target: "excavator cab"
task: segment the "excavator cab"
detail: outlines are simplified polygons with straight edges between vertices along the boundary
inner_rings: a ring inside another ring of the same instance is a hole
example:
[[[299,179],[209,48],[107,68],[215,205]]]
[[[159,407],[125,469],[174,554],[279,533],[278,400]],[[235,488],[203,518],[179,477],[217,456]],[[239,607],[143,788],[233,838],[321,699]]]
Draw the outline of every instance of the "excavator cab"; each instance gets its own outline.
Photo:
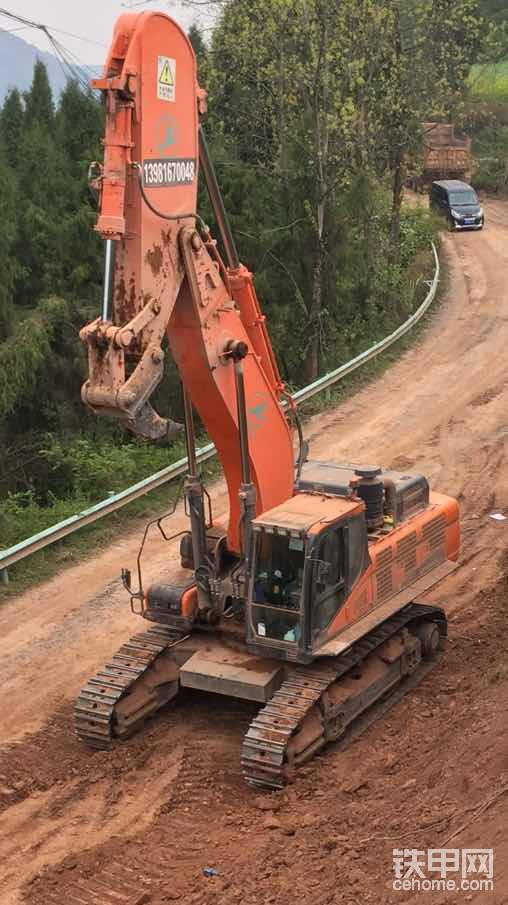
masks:
[[[370,563],[367,536],[367,526],[363,503],[358,499],[348,500],[310,494],[300,494],[253,521],[253,551],[248,600],[247,641],[252,652],[305,663],[311,661],[328,637],[332,625],[343,609],[351,591]]]

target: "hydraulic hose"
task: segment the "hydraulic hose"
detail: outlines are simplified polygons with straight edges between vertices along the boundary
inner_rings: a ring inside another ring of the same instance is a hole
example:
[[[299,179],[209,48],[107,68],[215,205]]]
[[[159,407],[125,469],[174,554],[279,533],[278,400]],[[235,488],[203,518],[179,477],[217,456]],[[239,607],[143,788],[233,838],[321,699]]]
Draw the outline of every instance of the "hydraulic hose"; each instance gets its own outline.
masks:
[[[196,212],[192,212],[175,214],[168,214],[155,207],[147,196],[143,183],[142,166],[137,162],[132,162],[132,166],[137,172],[138,182],[140,193],[146,205],[156,216],[169,221],[173,221],[191,218],[195,220],[198,227],[204,235],[208,236],[209,231],[206,225],[200,216]]]

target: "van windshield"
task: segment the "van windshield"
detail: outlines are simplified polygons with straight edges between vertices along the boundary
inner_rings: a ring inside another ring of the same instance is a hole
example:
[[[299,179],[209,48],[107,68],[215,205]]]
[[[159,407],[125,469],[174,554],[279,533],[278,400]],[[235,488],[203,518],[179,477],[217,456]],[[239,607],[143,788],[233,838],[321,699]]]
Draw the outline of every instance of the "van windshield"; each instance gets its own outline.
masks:
[[[473,190],[465,191],[461,191],[451,192],[449,196],[451,206],[474,205],[478,204],[478,200],[476,194]]]

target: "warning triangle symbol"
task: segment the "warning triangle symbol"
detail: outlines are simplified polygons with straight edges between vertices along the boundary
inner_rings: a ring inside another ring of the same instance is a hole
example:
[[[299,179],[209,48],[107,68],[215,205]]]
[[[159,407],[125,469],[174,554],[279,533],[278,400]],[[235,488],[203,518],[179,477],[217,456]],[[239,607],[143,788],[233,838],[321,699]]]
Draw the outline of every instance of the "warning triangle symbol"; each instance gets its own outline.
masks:
[[[164,85],[173,86],[174,83],[170,65],[169,66],[169,62],[165,61],[162,71],[159,78],[159,82]]]

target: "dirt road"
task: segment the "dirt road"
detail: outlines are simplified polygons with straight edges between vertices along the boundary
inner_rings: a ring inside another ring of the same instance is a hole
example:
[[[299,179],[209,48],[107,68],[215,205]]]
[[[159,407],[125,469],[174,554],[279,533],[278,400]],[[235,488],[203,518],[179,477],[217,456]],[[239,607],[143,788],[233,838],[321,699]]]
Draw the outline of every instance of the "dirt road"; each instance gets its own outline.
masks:
[[[508,528],[488,518],[493,511],[508,514],[508,368],[508,205],[489,201],[485,232],[445,237],[451,289],[419,343],[378,380],[338,408],[307,423],[313,457],[372,462],[425,472],[435,489],[458,496],[462,511],[463,549],[461,568],[438,589],[451,619],[451,639],[445,659],[416,690],[348,749],[330,748],[285,792],[259,798],[243,785],[239,765],[240,741],[254,710],[247,704],[190,694],[150,723],[144,734],[110,752],[85,752],[72,735],[71,704],[81,684],[140,624],[130,613],[118,580],[121,566],[133,563],[140,537],[129,535],[87,563],[69,569],[41,587],[5,604],[0,611],[1,700],[0,715],[0,905],[160,904],[173,901],[233,905],[421,902],[417,894],[393,891],[392,849],[495,848],[494,892],[426,892],[425,903],[506,903],[508,899],[508,640],[507,636]],[[150,544],[147,557],[148,576],[161,575],[177,559],[177,546]],[[226,506],[224,488],[218,484],[213,495],[216,513]],[[219,877],[203,877],[204,866],[216,867]],[[174,529],[184,521],[178,512]]]

